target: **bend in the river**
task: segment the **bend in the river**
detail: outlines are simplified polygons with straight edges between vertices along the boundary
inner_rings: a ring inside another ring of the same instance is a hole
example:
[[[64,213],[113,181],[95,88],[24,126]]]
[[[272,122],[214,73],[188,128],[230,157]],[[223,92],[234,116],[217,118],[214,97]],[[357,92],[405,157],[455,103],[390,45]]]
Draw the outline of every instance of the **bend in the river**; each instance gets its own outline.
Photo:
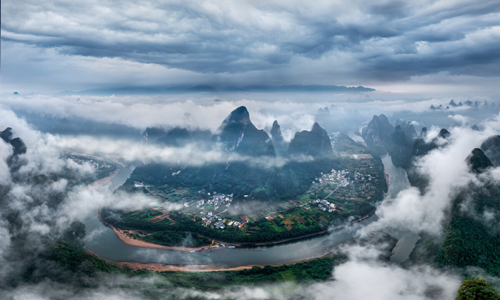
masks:
[[[97,214],[85,222],[88,234],[85,241],[86,248],[103,258],[112,261],[124,261],[146,263],[155,263],[171,265],[212,265],[218,268],[226,268],[250,265],[276,265],[296,262],[321,257],[332,253],[334,247],[353,238],[358,228],[378,219],[375,214],[351,226],[324,235],[289,243],[271,246],[248,248],[212,248],[194,252],[190,252],[139,247],[126,244],[111,229],[98,221]],[[395,168],[387,156],[382,161],[390,179],[390,186],[389,195],[393,196],[408,185],[406,175],[402,169]],[[111,181],[111,188],[115,189],[126,181],[131,172],[128,168],[119,167],[120,171]],[[403,252],[402,256],[405,260],[407,255]],[[402,247],[406,252],[409,247]]]

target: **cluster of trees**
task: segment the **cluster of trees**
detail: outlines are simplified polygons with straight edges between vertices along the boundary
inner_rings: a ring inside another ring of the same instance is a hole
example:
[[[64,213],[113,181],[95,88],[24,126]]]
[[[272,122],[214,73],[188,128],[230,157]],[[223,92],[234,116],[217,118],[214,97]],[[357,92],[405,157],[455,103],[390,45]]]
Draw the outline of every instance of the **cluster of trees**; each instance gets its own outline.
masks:
[[[263,169],[243,163],[234,163],[230,168],[214,165],[196,168],[187,167],[175,176],[171,176],[172,170],[164,165],[152,164],[143,167],[131,177],[131,181],[140,181],[151,184],[164,185],[165,181],[171,186],[189,187],[192,191],[197,189],[214,190],[225,193],[248,194],[255,198],[274,199],[290,198],[297,195],[304,194],[310,187],[313,180],[321,174],[329,172],[333,169],[343,169],[351,165],[354,161],[346,160],[319,159],[311,162],[290,162],[280,168]],[[226,242],[243,243],[253,243],[265,241],[275,241],[302,236],[323,231],[328,224],[309,223],[305,226],[293,226],[292,230],[279,232],[269,225],[264,219],[249,223],[248,227],[256,228],[255,233],[248,234],[237,228],[230,227],[223,230],[219,230],[202,226],[199,220],[195,222],[181,213],[174,213],[170,216],[176,219],[177,224],[154,223],[134,217],[117,218],[110,212],[103,210],[103,217],[105,221],[119,228],[126,229],[137,229],[155,233],[145,239],[155,243],[171,246],[178,246],[184,241],[186,232],[192,234],[194,245],[204,245],[209,243],[203,237]],[[376,192],[369,202],[360,202],[344,201],[346,211],[337,216],[340,220],[348,216],[362,216],[370,213],[373,209],[372,203],[382,199],[387,187],[386,182],[383,178],[383,164],[377,159],[369,172],[379,178],[376,182]]]
[[[166,246],[175,246],[194,247],[198,247],[211,244],[211,240],[207,238],[200,235],[194,235],[190,232],[183,232],[170,230],[166,230],[162,231],[155,232],[151,235],[144,237],[144,241],[145,240],[149,242]]]
[[[228,194],[234,193],[236,198],[250,195],[255,198],[270,200],[285,200],[304,193],[308,190],[313,180],[323,172],[328,172],[333,168],[338,169],[342,168],[342,160],[323,158],[305,162],[291,161],[280,167],[274,166],[256,166],[246,162],[216,163],[198,167],[190,166],[183,168],[176,166],[160,164],[149,164],[135,169],[126,185],[132,185],[134,181],[157,186],[164,185],[202,190],[215,191]],[[178,170],[182,170],[179,174],[171,175]]]
[[[250,284],[254,283],[294,281],[295,282],[306,282],[314,280],[326,280],[330,278],[333,267],[346,261],[347,257],[342,254],[337,254],[313,260],[287,265],[258,267],[237,271],[199,272],[170,272],[172,271],[161,272],[160,275],[168,281],[176,286],[193,287],[204,289],[215,289],[224,288],[229,285]],[[100,273],[123,274],[130,276],[141,276],[150,272],[146,270],[138,270],[134,271],[129,268],[118,266],[85,252],[83,249],[78,249],[69,243],[62,241],[58,241],[43,255],[46,260],[55,262],[58,266],[74,275],[79,275],[82,279],[86,276],[94,277],[98,278]],[[83,288],[87,285],[83,282],[81,282]]]
[[[240,229],[231,227],[221,230],[211,228],[202,226],[200,222],[195,222],[185,215],[178,212],[172,212],[170,217],[177,221],[175,224],[152,223],[146,220],[134,219],[123,220],[116,218],[116,214],[112,211],[108,209],[103,209],[101,215],[102,219],[106,222],[118,228],[126,230],[134,229],[137,230],[142,230],[155,233],[148,238],[165,245],[169,242],[176,242],[168,245],[177,246],[186,238],[186,233],[191,234],[194,241],[200,245],[206,244],[207,238],[230,243],[256,243],[264,241],[277,241],[285,239],[298,237],[319,232],[325,230],[327,226],[322,226],[317,224],[304,228],[295,227],[289,231],[278,232],[266,224],[263,224],[266,220],[248,223],[247,226],[259,228],[252,234],[248,235]],[[163,236],[169,235],[173,235],[172,240],[163,240]]]
[[[276,200],[283,200],[290,199],[303,194],[309,189],[313,181],[323,173],[329,173],[332,169],[341,170],[346,168],[346,160],[327,158],[319,158],[312,161],[291,161],[280,167],[274,166],[267,167],[257,166],[244,162],[234,162],[225,164],[217,163],[197,167],[189,166],[182,168],[176,166],[161,164],[149,164],[135,169],[131,176],[123,186],[131,187],[135,181],[156,186],[166,185],[178,188],[188,188],[192,190],[199,190],[214,191],[227,194],[233,193],[236,199],[248,195],[255,199]],[[377,175],[380,179],[378,183],[376,199],[381,200],[387,188],[386,183],[383,179],[383,166],[381,162],[377,161],[374,168]]]
[[[484,211],[500,211],[500,187],[492,184],[487,184],[482,188],[474,188],[459,195],[455,201],[453,206],[447,234],[442,251],[438,257],[438,262],[442,265],[450,265],[459,267],[474,266],[481,267],[489,273],[497,276],[500,275],[500,221],[497,216],[487,221],[484,217]],[[468,204],[468,209],[464,210],[460,207],[466,200]]]
[[[237,271],[203,272],[162,272],[160,274],[176,285],[187,287],[192,287],[214,289],[227,287],[229,285],[234,285],[260,283],[274,283],[287,281],[302,282],[306,282],[314,280],[327,280],[331,278],[332,270],[334,266],[344,262],[347,260],[346,256],[339,254],[336,255],[288,265],[258,267],[258,266],[248,269]]]
[[[497,293],[497,292],[487,281],[482,278],[475,278],[473,279],[468,279],[464,280],[460,288],[459,289],[458,294],[456,300],[499,300],[500,298]]]
[[[58,241],[43,255],[48,259],[56,262],[64,269],[77,273],[83,273],[87,275],[91,275],[100,272],[104,272],[108,273],[117,270],[117,267],[93,255],[89,254],[82,249],[77,248],[71,244],[65,241]]]
[[[321,280],[327,280],[331,278],[332,268],[348,260],[344,254],[337,254],[326,257],[288,265],[258,267],[237,271],[201,272],[174,272],[170,271],[160,272],[160,275],[173,285],[184,287],[194,287],[204,289],[219,289],[234,285],[265,283],[273,283],[289,281],[296,282],[307,282]],[[143,269],[134,271],[128,268],[119,267],[84,251],[65,241],[58,241],[47,251],[41,254],[41,258],[54,262],[61,268],[67,271],[66,276],[71,274],[70,278],[80,278],[79,286],[87,287],[89,282],[83,278],[99,278],[99,274],[104,273],[124,274],[128,276],[139,276],[146,275],[151,272]],[[496,300],[500,299],[494,287],[482,278],[470,278],[464,280],[458,291],[457,300]],[[68,278],[52,278],[56,281],[63,282]]]

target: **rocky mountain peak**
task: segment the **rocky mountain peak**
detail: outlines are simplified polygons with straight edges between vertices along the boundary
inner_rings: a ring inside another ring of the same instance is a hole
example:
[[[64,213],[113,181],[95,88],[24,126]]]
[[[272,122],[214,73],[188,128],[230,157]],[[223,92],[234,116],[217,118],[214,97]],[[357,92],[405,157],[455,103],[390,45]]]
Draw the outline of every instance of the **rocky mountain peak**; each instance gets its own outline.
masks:
[[[245,106],[240,106],[231,112],[229,116],[225,119],[224,123],[242,123],[246,124],[251,123],[250,118],[249,112]]]
[[[270,133],[271,133],[271,136],[274,142],[281,143],[284,141],[281,131],[280,125],[278,123],[276,119],[273,123]]]
[[[4,131],[0,132],[0,138],[2,138],[5,142],[9,143],[12,138],[13,134],[12,129],[13,128],[7,127]]]
[[[477,174],[484,172],[487,168],[492,167],[493,165],[489,159],[480,148],[475,148],[472,152],[467,158],[467,162],[471,171]]]
[[[452,134],[449,131],[443,128],[439,133],[438,136],[445,139],[449,137]]]
[[[296,133],[289,146],[289,153],[293,155],[310,155],[315,157],[329,155],[333,153],[331,142],[325,129],[323,129],[316,121],[310,131],[304,130]]]
[[[274,147],[268,147],[273,145],[268,134],[263,130],[257,129],[251,121],[248,110],[244,106],[240,106],[231,112],[221,125],[214,136],[215,141],[221,142],[229,152],[235,151],[242,154],[255,156],[264,155],[275,155],[274,151]]]
[[[420,134],[420,138],[426,139],[425,138],[427,137],[427,133],[428,133],[427,127],[423,127]]]

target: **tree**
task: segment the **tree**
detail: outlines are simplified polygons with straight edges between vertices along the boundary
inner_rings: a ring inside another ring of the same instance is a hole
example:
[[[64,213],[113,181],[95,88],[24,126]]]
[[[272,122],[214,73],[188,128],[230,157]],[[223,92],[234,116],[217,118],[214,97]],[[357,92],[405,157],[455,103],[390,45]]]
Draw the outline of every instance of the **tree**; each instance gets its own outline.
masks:
[[[476,278],[472,279],[468,279],[463,282],[458,292],[456,300],[496,300],[500,299],[496,291],[485,279],[481,278]]]

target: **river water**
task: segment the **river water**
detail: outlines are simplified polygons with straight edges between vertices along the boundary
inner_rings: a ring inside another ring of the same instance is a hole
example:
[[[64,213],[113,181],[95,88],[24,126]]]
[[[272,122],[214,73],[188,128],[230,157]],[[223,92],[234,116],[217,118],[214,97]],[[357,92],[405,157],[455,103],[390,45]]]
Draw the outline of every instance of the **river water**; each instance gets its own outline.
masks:
[[[406,230],[399,230],[396,228],[391,228],[386,231],[394,237],[398,239],[398,243],[393,251],[393,255],[391,256],[390,261],[396,263],[400,263],[407,260],[416,243],[420,237],[417,233]],[[399,192],[411,186],[410,185],[406,172],[404,169],[396,167],[392,164],[391,159],[387,154],[382,160],[385,172],[389,175],[390,182],[389,187],[389,192],[387,197],[391,198],[395,198]]]
[[[270,265],[290,263],[324,256],[332,252],[335,246],[352,239],[360,226],[364,226],[379,219],[375,214],[363,221],[326,235],[274,246],[250,248],[215,248],[194,252],[176,251],[164,249],[143,248],[129,245],[120,240],[112,230],[98,221],[97,215],[85,221],[87,236],[85,240],[85,247],[103,258],[113,261],[129,261],[145,263],[154,263],[180,265],[195,264],[209,264],[220,268],[250,265]],[[385,157],[383,162],[391,182],[388,196],[394,195],[407,185],[407,179],[404,170],[398,169],[393,166],[389,158]],[[129,168],[120,168],[120,172],[110,181],[110,188],[113,190],[122,185],[132,172]],[[398,254],[399,260],[408,258],[407,254],[396,251],[393,257]],[[410,247],[401,247],[407,245],[401,240],[398,246],[401,250],[406,250]]]

